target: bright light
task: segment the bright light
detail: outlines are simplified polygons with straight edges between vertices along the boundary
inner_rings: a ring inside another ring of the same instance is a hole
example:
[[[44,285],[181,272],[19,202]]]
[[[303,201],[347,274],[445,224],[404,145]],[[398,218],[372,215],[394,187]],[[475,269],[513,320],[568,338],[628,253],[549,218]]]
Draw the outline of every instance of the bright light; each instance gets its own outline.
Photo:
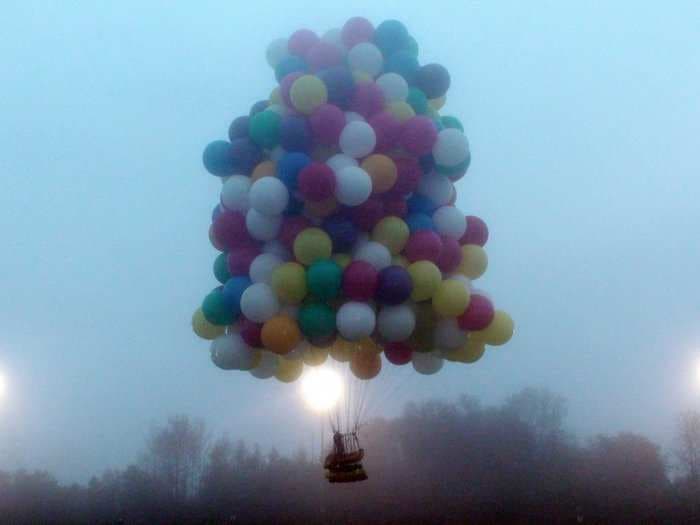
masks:
[[[698,359],[695,370],[696,385],[699,389],[700,387],[700,359]]]
[[[0,401],[1,403],[4,399],[6,395],[7,389],[7,382],[3,374],[0,371]]]
[[[320,412],[328,411],[334,407],[341,398],[343,391],[343,382],[339,374],[331,370],[324,368],[318,368],[307,371],[302,379],[301,386],[301,393],[303,398],[306,403],[312,410]]]

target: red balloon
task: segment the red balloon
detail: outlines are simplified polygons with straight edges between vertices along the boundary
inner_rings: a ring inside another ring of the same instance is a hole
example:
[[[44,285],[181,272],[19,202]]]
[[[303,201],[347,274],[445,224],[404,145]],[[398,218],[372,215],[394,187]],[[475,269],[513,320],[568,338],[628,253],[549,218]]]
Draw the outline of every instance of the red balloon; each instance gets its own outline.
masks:
[[[465,220],[467,225],[466,231],[459,241],[461,245],[470,244],[475,244],[483,247],[488,240],[489,234],[488,228],[485,222],[480,218],[476,216],[466,216]]]
[[[242,316],[240,324],[240,333],[241,337],[245,342],[248,345],[254,348],[262,347],[261,333],[263,324],[259,323],[256,323]]]
[[[378,271],[369,263],[362,260],[357,260],[350,263],[344,270],[342,283],[343,293],[348,299],[359,301],[368,301],[374,297],[378,282]]]
[[[338,144],[340,135],[345,125],[346,119],[343,111],[335,105],[329,104],[323,104],[314,110],[309,119],[310,125],[315,138],[319,143],[327,145],[333,145]]]
[[[406,121],[402,126],[400,139],[401,147],[406,151],[417,156],[421,156],[429,154],[432,150],[437,138],[437,130],[432,120],[427,117],[421,116],[415,116]]]
[[[461,262],[462,258],[462,252],[460,244],[455,238],[447,236],[441,236],[442,245],[442,249],[439,257],[437,263],[438,268],[444,273],[450,273],[457,269]]]
[[[360,83],[356,87],[350,107],[351,111],[357,112],[366,118],[368,118],[384,109],[384,96],[380,87],[374,82]]]
[[[359,230],[368,231],[372,229],[385,215],[384,205],[382,200],[375,196],[373,196],[359,206],[352,208],[351,213],[351,220]]]
[[[490,324],[494,317],[494,307],[490,300],[485,296],[477,294],[472,294],[468,306],[464,313],[457,317],[458,326],[463,330],[480,330],[484,329]]]
[[[404,365],[412,361],[411,360],[413,351],[409,344],[405,342],[393,342],[384,344],[384,349],[385,355],[388,361],[395,365]]]
[[[431,230],[420,230],[411,234],[405,247],[404,254],[410,262],[415,262],[421,260],[427,260],[437,264],[441,254],[442,248],[442,240],[438,234]]]
[[[217,246],[222,246],[225,250],[229,250],[246,242],[253,242],[246,228],[245,217],[241,212],[226,210],[217,216],[212,225],[212,234]]]
[[[405,217],[407,213],[407,203],[405,198],[401,195],[388,195],[383,199],[384,203],[384,207],[385,215],[388,216]]]
[[[331,43],[324,41],[318,41],[309,48],[305,56],[306,60],[313,72],[340,64],[343,60],[343,56],[339,47]]]
[[[368,122],[375,132],[376,140],[375,151],[380,152],[386,152],[392,150],[395,146],[398,140],[402,127],[401,123],[390,111],[381,111],[370,118]]]
[[[353,17],[345,23],[341,31],[341,39],[345,46],[349,49],[362,42],[371,42],[374,34],[374,28],[371,22],[365,18],[361,17]]]
[[[261,252],[259,244],[253,241],[251,241],[230,250],[227,257],[228,268],[231,275],[234,276],[247,276],[252,262]]]
[[[305,229],[312,226],[312,224],[309,219],[303,216],[298,215],[296,216],[290,216],[284,217],[280,230],[279,239],[288,249],[292,250],[294,241],[300,232]]]
[[[335,175],[332,169],[324,163],[314,162],[302,169],[299,175],[298,182],[299,191],[306,200],[316,202],[324,200],[333,196],[336,183]]]
[[[418,186],[422,172],[421,166],[417,160],[413,158],[398,158],[394,159],[397,169],[397,181],[391,189],[389,193],[405,195],[412,193]]]
[[[292,34],[288,41],[288,49],[291,54],[304,57],[311,47],[321,39],[312,31],[307,29],[300,29]]]

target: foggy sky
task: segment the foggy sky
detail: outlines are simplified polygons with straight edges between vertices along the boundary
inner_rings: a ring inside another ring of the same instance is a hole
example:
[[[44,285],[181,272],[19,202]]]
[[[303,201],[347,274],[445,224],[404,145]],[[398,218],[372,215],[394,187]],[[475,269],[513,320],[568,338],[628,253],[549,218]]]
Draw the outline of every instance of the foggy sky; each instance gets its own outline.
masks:
[[[516,320],[516,335],[510,344],[490,351],[474,366],[447,365],[437,377],[418,377],[406,370],[407,387],[380,405],[375,415],[395,413],[406,399],[453,398],[464,392],[495,402],[526,385],[543,385],[568,397],[570,428],[584,437],[597,432],[639,431],[668,446],[679,410],[700,404],[700,389],[692,377],[700,355],[700,170],[700,45],[697,32],[700,10],[695,2],[616,2],[612,5],[574,6],[567,2],[325,2],[297,1],[283,11],[274,1],[238,2],[17,2],[4,4],[0,46],[0,364],[9,382],[9,395],[0,411],[0,468],[43,467],[71,481],[135,460],[151,425],[177,412],[204,418],[210,429],[287,450],[308,445],[321,431],[301,404],[296,387],[216,369],[209,360],[207,343],[191,334],[190,315],[215,283],[210,267],[216,253],[206,237],[212,207],[217,201],[220,182],[201,167],[201,151],[209,141],[225,137],[229,122],[274,88],[274,77],[263,56],[268,42],[304,26],[321,33],[358,14],[378,23],[387,18],[400,18],[419,42],[421,63],[440,62],[449,69],[453,82],[443,114],[454,114],[464,122],[474,158],[469,174],[457,184],[460,209],[483,217],[490,226],[489,270],[477,284]]]

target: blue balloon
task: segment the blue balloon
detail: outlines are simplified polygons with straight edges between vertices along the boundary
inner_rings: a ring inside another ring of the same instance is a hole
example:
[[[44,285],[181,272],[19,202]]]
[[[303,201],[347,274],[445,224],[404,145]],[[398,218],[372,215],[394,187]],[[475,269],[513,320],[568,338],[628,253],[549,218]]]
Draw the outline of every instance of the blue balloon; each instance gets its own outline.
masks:
[[[411,233],[422,230],[434,230],[434,224],[432,218],[428,215],[424,213],[417,212],[411,213],[404,219]]]
[[[275,68],[275,76],[278,82],[281,82],[286,75],[296,72],[306,73],[308,70],[308,66],[302,58],[294,55],[290,55],[282,59]]]
[[[242,295],[245,291],[252,283],[248,277],[244,276],[236,276],[229,279],[223,287],[223,294],[224,300],[236,317],[241,314],[240,303]]]
[[[396,20],[387,20],[379,24],[375,30],[374,37],[374,42],[380,49],[386,57],[392,54],[403,49],[409,49],[409,35],[405,26],[400,22]]]
[[[408,210],[410,214],[417,213],[431,214],[437,207],[429,198],[423,195],[418,194],[414,194],[407,200]]]
[[[290,196],[288,205],[287,206],[282,215],[292,216],[290,215],[299,215],[303,212],[304,206],[304,201],[300,200],[293,196]]]
[[[279,161],[277,165],[277,173],[278,177],[286,186],[290,192],[290,193],[296,191],[298,175],[301,170],[312,162],[311,158],[304,153],[298,152],[288,152]]]
[[[237,139],[231,142],[231,152],[233,159],[233,163],[234,171],[249,175],[258,163],[262,161],[263,157],[261,149],[247,137]]]
[[[345,252],[350,250],[353,246],[358,236],[358,232],[355,226],[350,219],[341,215],[335,215],[327,218],[323,223],[322,227],[332,240],[333,246],[333,252]]]
[[[311,130],[307,120],[303,117],[294,115],[287,115],[282,118],[280,129],[280,145],[287,151],[307,151],[310,149],[312,142]]]
[[[236,161],[232,144],[226,141],[218,140],[207,145],[203,153],[202,158],[205,168],[212,174],[218,176],[226,176],[234,173],[236,168]]]
[[[323,81],[326,86],[328,95],[328,103],[333,104],[344,110],[348,109],[355,90],[355,81],[350,69],[344,66],[336,66],[318,72],[317,76]]]
[[[233,120],[229,127],[228,136],[229,134],[229,140],[233,141],[240,138],[244,138],[248,137],[249,120],[249,116],[240,116]]]
[[[269,105],[269,101],[267,100],[261,100],[252,105],[249,115],[251,117],[260,112],[264,111]]]

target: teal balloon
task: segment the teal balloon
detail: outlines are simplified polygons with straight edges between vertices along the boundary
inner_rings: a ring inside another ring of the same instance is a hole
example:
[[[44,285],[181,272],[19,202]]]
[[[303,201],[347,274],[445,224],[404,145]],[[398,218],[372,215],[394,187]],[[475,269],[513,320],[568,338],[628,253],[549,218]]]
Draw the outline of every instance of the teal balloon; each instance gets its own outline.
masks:
[[[330,336],[334,334],[336,326],[336,315],[332,308],[325,304],[316,302],[303,305],[298,314],[298,319],[301,330],[308,339]]]
[[[408,38],[406,49],[408,52],[417,58],[419,54],[419,46],[417,41],[414,37],[410,36]]]
[[[435,170],[440,174],[448,176],[460,173],[466,172],[470,165],[471,161],[471,154],[469,154],[465,160],[461,163],[455,166],[449,167],[438,165],[435,166]]]
[[[458,129],[464,133],[464,128],[460,120],[453,116],[443,116],[440,118],[443,128],[451,128]]]
[[[413,109],[417,114],[425,114],[428,110],[428,100],[426,96],[420,89],[413,87],[409,89],[408,95],[406,101]]]
[[[231,275],[228,268],[227,255],[226,253],[222,253],[217,256],[214,262],[213,268],[213,272],[215,277],[221,284],[225,284],[231,277]]]
[[[402,23],[396,20],[387,20],[379,24],[375,30],[374,37],[374,42],[380,49],[385,56],[389,56],[393,53],[408,47],[410,37],[406,28]]]
[[[391,55],[387,60],[385,66],[385,70],[388,72],[393,72],[403,76],[406,81],[409,85],[413,83],[417,72],[420,66],[417,57],[408,50],[402,49]]]
[[[211,323],[215,325],[229,325],[235,321],[236,315],[229,303],[224,296],[222,288],[217,288],[207,295],[204,300],[201,307],[205,318]]]
[[[281,117],[277,112],[270,110],[266,110],[257,113],[250,118],[249,123],[249,134],[251,139],[259,146],[265,149],[272,149],[279,144],[280,136],[280,131]]]
[[[340,266],[332,260],[327,259],[317,261],[310,266],[307,271],[307,287],[313,296],[322,301],[326,301],[334,298],[338,296],[340,290],[342,278],[342,270]]]

